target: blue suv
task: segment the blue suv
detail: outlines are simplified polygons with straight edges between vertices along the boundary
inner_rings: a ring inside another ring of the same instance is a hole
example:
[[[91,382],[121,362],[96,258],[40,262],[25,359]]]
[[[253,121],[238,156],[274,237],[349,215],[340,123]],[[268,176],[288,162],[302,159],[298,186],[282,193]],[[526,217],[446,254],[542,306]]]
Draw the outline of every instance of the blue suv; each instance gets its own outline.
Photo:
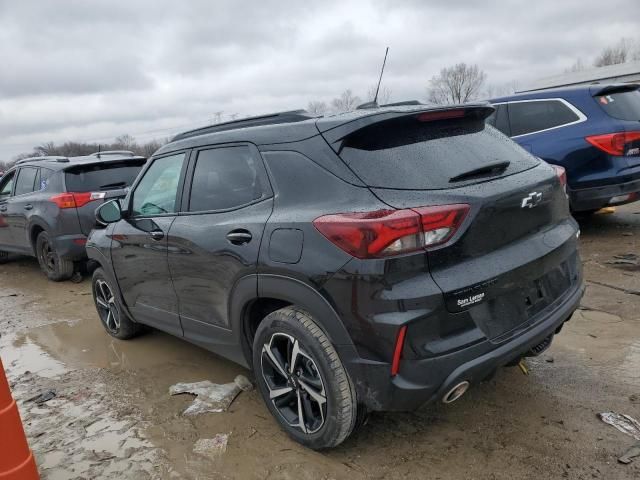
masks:
[[[497,109],[486,121],[491,124],[532,153],[548,162],[565,168],[568,182],[568,193],[572,211],[585,213],[595,211],[603,207],[629,203],[640,199],[640,85],[628,84],[594,84],[590,85],[523,93],[489,100]]]

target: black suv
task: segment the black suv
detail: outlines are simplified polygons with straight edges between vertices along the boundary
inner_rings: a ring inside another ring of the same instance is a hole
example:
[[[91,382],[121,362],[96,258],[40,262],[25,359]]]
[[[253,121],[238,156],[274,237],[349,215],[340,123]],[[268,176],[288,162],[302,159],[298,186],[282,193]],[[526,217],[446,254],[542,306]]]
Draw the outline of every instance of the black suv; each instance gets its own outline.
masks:
[[[106,203],[97,210],[98,221],[107,226],[92,233],[87,244],[88,256],[100,264],[93,277],[93,292],[100,319],[111,336],[130,339],[146,324],[181,337],[253,369],[259,390],[273,415],[293,438],[314,449],[339,445],[373,411],[414,409],[430,401],[452,402],[499,367],[542,352],[578,306],[583,292],[581,267],[577,250],[578,226],[569,214],[563,171],[544,163],[484,122],[494,109],[485,103],[445,108],[397,106],[317,118],[301,110],[217,125],[181,134],[154,154],[125,199]]]
[[[107,151],[81,157],[39,157],[20,160],[0,178],[0,263],[7,262],[10,252],[36,256],[43,271],[51,280],[60,281],[70,278],[74,272],[74,263],[87,259],[85,247],[87,237],[95,223],[95,208],[108,199],[126,195],[125,190],[135,179],[147,159],[126,151]]]

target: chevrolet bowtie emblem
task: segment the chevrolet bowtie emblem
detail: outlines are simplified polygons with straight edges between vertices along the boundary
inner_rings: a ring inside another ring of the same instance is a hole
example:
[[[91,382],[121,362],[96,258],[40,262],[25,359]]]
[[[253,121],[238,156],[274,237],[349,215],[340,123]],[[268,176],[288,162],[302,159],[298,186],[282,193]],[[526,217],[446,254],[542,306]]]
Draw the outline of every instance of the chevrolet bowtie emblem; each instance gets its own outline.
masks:
[[[530,192],[527,197],[523,198],[521,204],[521,208],[533,208],[539,204],[542,200],[542,193],[538,192]]]

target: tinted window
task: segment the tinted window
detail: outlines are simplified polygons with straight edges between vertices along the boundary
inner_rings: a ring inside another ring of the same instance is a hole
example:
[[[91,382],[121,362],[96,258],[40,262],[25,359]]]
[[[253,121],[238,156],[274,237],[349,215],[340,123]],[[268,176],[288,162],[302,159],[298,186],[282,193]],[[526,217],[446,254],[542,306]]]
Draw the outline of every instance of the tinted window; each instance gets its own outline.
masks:
[[[204,211],[228,209],[247,204],[262,197],[263,189],[260,180],[257,160],[248,147],[230,147],[199,151],[193,177],[189,207],[189,211]]]
[[[472,181],[451,183],[451,179],[469,171],[500,162],[511,162],[502,175],[513,174],[537,165],[538,161],[491,126],[485,125],[485,119],[470,119],[430,122],[420,122],[410,117],[375,124],[360,130],[346,139],[340,156],[364,182],[371,186],[401,189],[441,189],[464,185],[472,182],[483,181],[478,179]]]
[[[175,212],[176,201],[180,176],[185,156],[184,152],[179,154],[160,158],[155,160],[137,186],[133,194],[132,211],[133,215],[153,215],[171,213]]]
[[[32,192],[34,191],[34,187],[35,181],[37,175],[38,169],[34,168],[21,168],[19,172],[15,187],[14,196],[16,196]]]
[[[2,180],[0,184],[0,199],[6,198],[6,197],[10,196],[12,189],[14,181],[15,175],[15,171],[6,175]]]
[[[640,121],[640,90],[634,90],[604,95],[595,97],[595,98],[598,103],[609,116],[619,119],[636,121]]]
[[[557,100],[547,100],[543,101],[518,102],[508,104],[509,116],[511,127],[511,135],[515,136],[547,129],[570,123],[579,120],[578,115],[571,110],[568,106]]]
[[[72,167],[65,172],[65,180],[67,192],[82,192],[101,191],[126,188],[131,185],[146,161],[142,160],[136,162],[130,161],[121,163],[95,164]]]

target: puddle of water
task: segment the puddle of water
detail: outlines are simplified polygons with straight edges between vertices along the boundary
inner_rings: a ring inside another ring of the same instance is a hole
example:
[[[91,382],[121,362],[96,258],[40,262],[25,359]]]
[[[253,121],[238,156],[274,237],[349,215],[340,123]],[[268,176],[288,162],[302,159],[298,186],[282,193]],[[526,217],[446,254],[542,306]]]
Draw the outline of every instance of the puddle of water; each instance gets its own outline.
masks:
[[[217,382],[230,381],[239,373],[243,373],[243,369],[179,338],[157,331],[152,331],[132,340],[126,341],[117,340],[108,335],[97,318],[90,317],[85,320],[72,323],[60,322],[30,329],[19,338],[26,344],[39,345],[51,357],[72,368],[96,367],[119,372],[146,369],[154,369],[165,372],[171,371],[178,372],[178,381],[186,381],[211,379]]]
[[[40,346],[28,339],[18,339],[14,336],[3,336],[0,345],[0,354],[3,363],[7,371],[22,373],[29,371],[40,376],[48,378],[53,378],[61,375],[68,371],[64,364],[48,355]]]

